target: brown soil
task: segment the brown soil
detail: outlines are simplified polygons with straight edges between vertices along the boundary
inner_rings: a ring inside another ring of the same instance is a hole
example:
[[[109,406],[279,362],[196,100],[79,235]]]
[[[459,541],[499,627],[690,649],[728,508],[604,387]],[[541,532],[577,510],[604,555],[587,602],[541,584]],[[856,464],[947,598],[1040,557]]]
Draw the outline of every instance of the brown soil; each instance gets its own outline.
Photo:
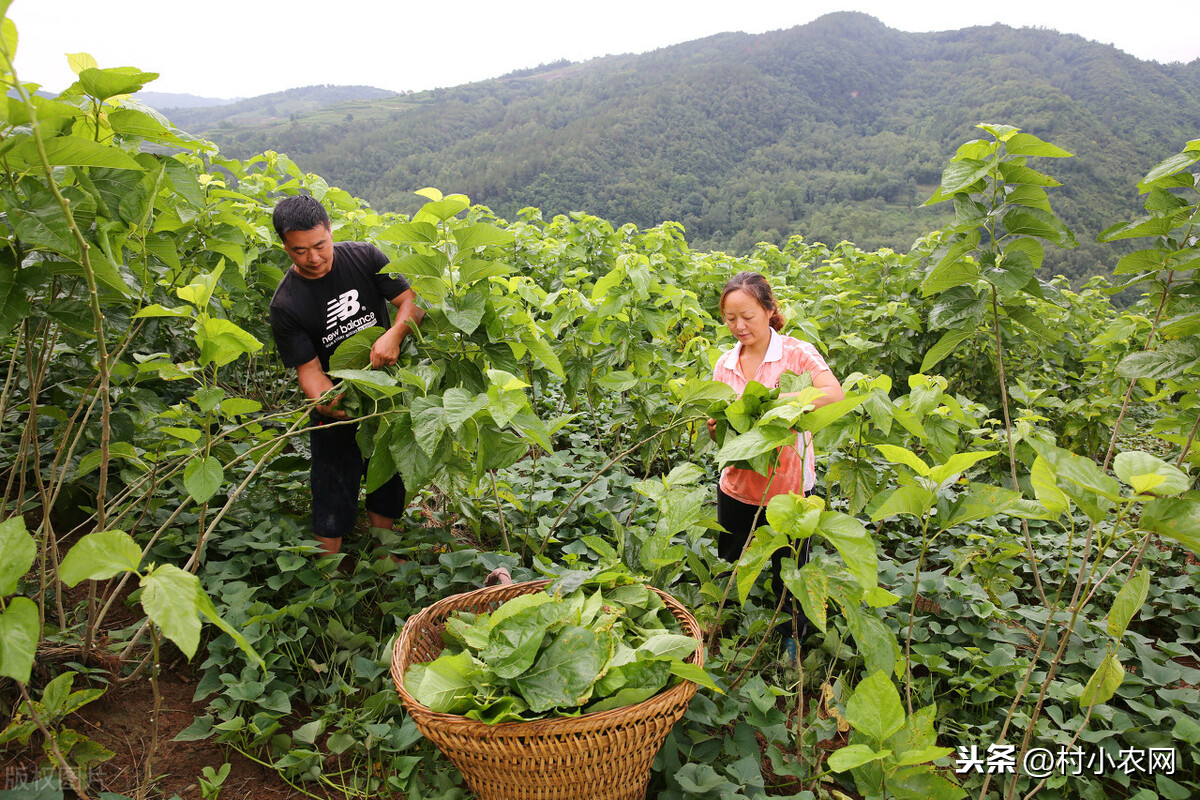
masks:
[[[193,702],[196,680],[188,662],[172,647],[165,655],[160,690],[162,696],[157,745],[150,764],[151,782],[146,781],[146,762],[152,752],[154,696],[149,681],[144,679],[125,685],[110,685],[104,695],[68,718],[64,724],[116,754],[111,759],[93,766],[87,775],[80,776],[90,799],[105,791],[137,798],[171,798],[177,795],[183,800],[201,800],[198,779],[206,766],[218,769],[228,760],[232,768],[221,789],[221,797],[278,800],[306,797],[292,788],[275,772],[213,742],[172,742],[175,736],[205,712],[205,702]],[[42,736],[35,734],[28,748],[14,743],[0,746],[0,790],[56,774],[42,750]],[[34,666],[32,684],[40,686],[62,670],[54,666],[78,657],[76,648],[48,647],[43,643]],[[103,624],[105,632],[136,623],[141,617],[124,602],[137,583],[126,581]],[[86,605],[88,595],[83,585],[64,592],[64,604],[69,608]],[[0,707],[16,707],[19,701],[10,685],[0,687]],[[116,655],[94,661],[93,666],[108,668],[115,678],[121,663]],[[97,586],[99,597],[106,597],[116,586],[116,580]],[[108,653],[103,640],[97,642],[96,653]],[[84,681],[77,677],[73,689],[86,689]],[[64,787],[67,798],[76,798],[75,793]]]
[[[220,798],[267,800],[343,798],[323,791],[317,784],[304,784],[304,792],[291,787],[276,771],[212,741],[173,742],[174,737],[206,712],[205,702],[193,702],[197,678],[180,653],[169,645],[164,653],[160,690],[162,698],[156,749],[152,752],[154,696],[149,681],[143,678],[126,685],[110,685],[104,695],[68,717],[64,724],[116,754],[80,777],[91,800],[108,791],[140,800],[161,799],[202,800],[198,781],[205,766],[217,770],[228,761],[232,767],[220,790]],[[34,734],[30,745],[0,744],[0,790],[58,775],[43,752],[41,734]],[[95,653],[108,654],[104,635],[142,620],[140,609],[130,609],[127,598],[137,585],[135,580],[127,580],[105,619]],[[78,658],[76,647],[54,647],[41,643],[30,683],[38,689],[62,671],[62,663]],[[20,700],[12,683],[0,678],[0,731],[8,724],[4,710],[18,707]],[[65,608],[87,607],[87,583],[64,591]],[[120,657],[96,655],[91,666],[109,669],[114,678],[121,668]],[[117,587],[116,580],[96,584],[98,597],[104,598]],[[356,536],[369,536],[369,525],[361,518],[356,525]],[[353,571],[355,551],[350,550],[341,570]],[[430,548],[427,558],[436,559],[442,547]],[[78,796],[63,783],[66,798]],[[73,689],[87,688],[77,676]],[[151,758],[150,778],[147,782],[146,759]]]
[[[258,800],[298,800],[306,795],[292,788],[275,772],[213,742],[173,742],[173,738],[204,711],[204,703],[194,703],[195,682],[186,663],[166,664],[160,684],[162,699],[157,746],[150,765],[151,783],[146,782],[146,760],[151,756],[154,698],[149,682],[143,680],[127,686],[112,686],[104,695],[67,719],[66,725],[116,753],[113,758],[92,768],[86,778],[88,797],[94,798],[104,791],[135,797],[171,798],[177,794],[183,800],[200,800],[198,779],[204,766],[219,769],[227,760],[232,766],[221,790],[221,798],[254,798]],[[0,790],[38,778],[39,765],[45,764],[38,734],[30,747],[0,746]],[[67,790],[66,797],[77,797]]]

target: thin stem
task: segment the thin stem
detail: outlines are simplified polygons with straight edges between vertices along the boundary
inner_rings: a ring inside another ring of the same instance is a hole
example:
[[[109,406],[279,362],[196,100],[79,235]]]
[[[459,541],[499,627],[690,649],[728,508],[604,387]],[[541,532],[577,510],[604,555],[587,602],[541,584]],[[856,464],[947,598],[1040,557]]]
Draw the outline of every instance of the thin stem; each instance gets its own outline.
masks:
[[[496,479],[496,471],[493,469],[488,471],[490,479],[497,510],[497,515],[501,529],[503,542],[504,547],[506,551],[511,552],[507,528],[503,510],[500,499]]]
[[[27,461],[32,450],[33,471],[42,510],[39,588],[39,617],[41,624],[45,623],[45,597],[49,576],[57,573],[59,563],[56,537],[50,512],[54,503],[49,499],[41,466],[40,450],[37,438],[39,405],[37,399],[42,390],[53,344],[50,338],[50,325],[46,326],[41,339],[42,343],[38,364],[35,371],[32,353],[32,330],[30,321],[26,319],[26,374],[29,380],[29,408],[26,432],[29,438],[22,441],[21,466],[28,466]],[[67,626],[61,583],[56,585],[55,598],[60,626]],[[18,497],[18,511],[22,501]],[[24,496],[24,485],[19,493]]]
[[[737,573],[737,565],[748,550],[754,538],[752,534],[757,529],[760,516],[763,511],[770,488],[777,473],[773,473],[768,480],[761,499],[751,523],[751,534],[747,536],[745,542],[728,580],[725,589],[714,616],[714,624],[705,643],[706,650],[710,652],[714,644],[716,633],[721,615],[735,581]]]
[[[1129,378],[1129,387],[1121,407],[1121,413],[1117,415],[1117,420],[1112,427],[1112,436],[1109,440],[1109,451],[1104,454],[1104,463],[1100,469],[1108,470],[1112,457],[1117,445],[1117,438],[1121,433],[1121,425],[1129,408],[1129,403],[1133,401],[1133,389],[1139,383],[1135,379]],[[1146,337],[1146,344],[1142,346],[1142,353],[1150,349],[1150,345],[1154,343],[1154,333],[1158,333],[1158,325],[1163,318],[1163,314],[1166,310],[1166,298],[1170,293],[1171,283],[1175,278],[1175,269],[1166,274],[1166,280],[1163,284],[1163,295],[1158,302],[1158,311],[1154,312],[1154,320],[1150,327],[1150,332]]]
[[[1083,606],[1079,601],[1086,585],[1091,544],[1096,531],[1096,526],[1094,522],[1089,528],[1083,550],[1083,555],[1073,595],[1069,604],[1071,612],[1060,639],[1058,648],[1048,667],[1020,746],[1017,761],[1021,763],[1026,753],[1047,694],[1070,641],[1071,635]],[[1020,766],[1013,778],[1008,795],[1009,800],[1015,791]],[[1001,740],[1009,722],[1008,718],[1001,733]],[[1016,696],[1023,697],[1023,691]],[[987,778],[983,786],[986,790]],[[1103,547],[1098,552],[1103,553]]]
[[[272,763],[263,761],[251,754],[248,750],[230,742],[228,746],[240,753],[242,756],[268,770],[274,771],[286,783],[294,790],[314,800],[327,800],[327,797],[314,794],[288,778],[284,773],[279,771]]]
[[[782,609],[787,594],[781,594],[772,616],[767,625],[766,630],[758,643],[749,660],[728,687],[730,692],[739,684],[756,660],[758,655],[774,627],[776,621]],[[733,656],[727,663],[727,668],[734,664],[744,645],[739,645]]]
[[[89,254],[90,245],[78,227],[68,200],[63,196],[55,179],[34,104],[13,69],[13,87],[29,115],[29,126],[41,166],[45,174],[45,185],[55,199],[66,221],[68,230],[78,249],[78,258],[88,289],[89,306],[91,311],[97,351],[97,371],[99,378],[99,392],[102,402],[100,437],[100,469],[96,503],[99,529],[104,529],[104,510],[107,485],[109,460],[111,400],[109,389],[110,374],[109,359],[104,330],[104,315],[100,305],[98,285]],[[92,644],[92,628],[90,624],[86,628],[80,652],[84,663],[89,658]],[[95,614],[94,596],[89,603],[89,614]],[[49,521],[49,508],[44,508],[45,520]]]
[[[225,504],[201,534],[195,548],[184,569],[194,573],[198,567],[207,541],[219,523],[235,503],[237,499],[253,479],[264,466],[282,447],[285,442],[281,437],[273,441],[275,446],[270,450],[257,462],[244,479],[229,495]],[[302,425],[302,421],[296,423],[296,428]]]
[[[1087,707],[1084,719],[1074,734],[1071,740],[1064,746],[1060,748],[1060,752],[1064,751],[1068,751],[1075,745],[1083,731],[1087,728],[1094,708],[1094,702]],[[1031,800],[1046,784],[1048,777],[1041,779],[1028,794],[1024,796],[1023,800]]]
[[[1082,602],[1082,606],[1087,606],[1091,601],[1098,590],[1113,574],[1118,566],[1140,546],[1136,544],[1129,548],[1116,559],[1099,579],[1093,581],[1089,592]],[[1150,538],[1150,534],[1148,531],[1141,540],[1140,551],[1144,553],[1144,549]],[[1140,553],[1130,569],[1130,578],[1135,573],[1141,557]]]
[[[192,554],[183,569],[195,573],[198,569],[206,542],[225,515],[233,506],[240,495],[258,473],[285,442],[288,437],[297,433],[303,424],[303,417],[287,433],[260,446],[272,448],[255,465],[242,482],[230,493],[224,506],[202,533]],[[144,622],[142,626],[130,640],[122,653],[122,659],[126,658],[140,641],[147,628],[148,622]],[[169,527],[170,523],[188,505],[186,500],[177,507],[176,511],[154,536],[156,538]],[[258,448],[253,448],[229,464],[227,468]],[[149,550],[149,544],[143,554]]]
[[[922,521],[922,547],[915,568],[913,594],[910,605],[910,615],[905,647],[905,657],[906,677],[905,675],[907,709],[910,717],[913,713],[912,692],[911,646],[915,620],[917,601],[920,585],[920,574],[931,541],[928,534],[929,517],[927,513]]]
[[[302,432],[303,416],[290,429],[271,440],[252,447],[225,466],[227,470],[242,460],[254,455],[261,450],[280,446],[287,439]],[[153,534],[143,548],[142,557],[146,556],[160,536],[167,531],[179,516],[189,505],[190,500],[186,499],[179,503],[172,513]],[[111,591],[107,600],[96,621],[97,630],[102,623],[129,577],[131,573],[125,573],[120,578],[115,588]],[[122,654],[122,658],[128,657],[144,632],[144,626],[127,645]],[[185,460],[161,477],[164,481],[181,468]],[[252,474],[256,474],[258,470],[269,459],[269,455],[257,464]],[[152,493],[160,481],[155,479],[147,491],[148,495]],[[225,508],[242,492],[240,488],[231,497]]]
[[[149,679],[151,684],[153,696],[153,708],[151,718],[151,735],[150,748],[145,759],[145,783],[147,790],[152,783],[153,777],[152,767],[158,744],[159,719],[161,711],[162,699],[159,682],[161,672],[160,653],[160,636],[157,626],[151,626],[152,656],[153,661]]]
[[[7,413],[14,394],[13,389],[16,379],[17,365],[21,348],[25,341],[25,325],[16,328],[16,334],[12,344],[13,348],[3,389],[0,393],[0,424],[2,424]],[[7,510],[8,492],[6,491],[0,498],[0,517],[4,517]],[[15,465],[12,473],[10,473],[10,488],[12,475],[16,472]]]
[[[793,596],[791,600],[793,608],[791,616],[792,632],[793,638],[796,643],[796,656],[795,663],[798,673],[796,715],[796,756],[798,761],[802,761],[801,756],[801,749],[803,744],[805,712],[804,707],[804,677],[803,658],[800,648],[800,634],[795,607],[796,600]]]
[[[539,461],[538,448],[532,448],[532,466],[529,478],[529,491],[527,499],[526,508],[529,515],[529,524],[526,528],[526,532],[522,538],[522,550],[520,556],[520,563],[524,565],[529,543],[535,524],[536,517],[532,514],[533,504],[533,498]]]
[[[1015,443],[1013,438],[1004,367],[1004,354],[999,319],[998,293],[995,285],[990,285],[993,317],[994,334],[997,357],[997,366],[1006,436],[1009,454],[1010,474],[1014,491],[1019,489],[1015,452]],[[1022,519],[1021,524],[1026,546],[1026,553],[1032,572],[1037,593],[1043,604],[1049,606],[1041,580],[1037,561],[1027,520]]]
[[[1181,467],[1186,457],[1187,456],[1200,428],[1200,414],[1197,419],[1190,432],[1187,440],[1176,462],[1176,467]]]
[[[38,714],[35,705],[27,691],[26,686],[18,681],[17,685],[32,720],[42,735],[58,767],[73,790],[81,800],[88,800],[88,795],[81,783],[77,774],[63,755],[58,745],[57,739],[49,730]]]
[[[1115,423],[1106,454],[1101,468],[1106,471],[1114,454],[1117,439],[1119,435],[1121,425],[1132,401],[1132,395],[1136,385],[1136,380],[1131,378],[1122,406]],[[1150,350],[1153,340],[1162,317],[1165,311],[1170,286],[1173,280],[1174,272],[1172,269],[1168,274],[1165,280],[1162,296],[1143,349],[1143,352]]]
[[[560,512],[549,529],[534,557],[539,557],[565,515],[573,506],[588,488],[592,486],[603,474],[621,459],[634,452],[643,445],[679,426],[693,422],[706,417],[696,416],[674,423],[635,444],[612,458],[603,466],[597,472],[588,483],[581,487]]]
[[[1055,614],[1062,591],[1065,587],[1067,578],[1065,574],[1063,582],[1056,593],[1054,603],[1047,607],[1048,611],[1047,619],[1037,640],[1034,652],[1011,702],[997,739],[996,744],[1003,744],[1009,728],[1032,680],[1040,658],[1049,640],[1050,633],[1055,623]],[[1080,567],[1080,580],[1082,580],[1095,528],[1093,523],[1088,530],[1083,549],[1083,561]],[[986,774],[979,795],[980,800],[986,800],[992,774]],[[1052,678],[1053,670],[1047,676],[1045,687]],[[1069,568],[1070,552],[1068,548],[1067,563]],[[1078,585],[1075,597],[1078,598]],[[1072,526],[1072,538],[1075,533]]]

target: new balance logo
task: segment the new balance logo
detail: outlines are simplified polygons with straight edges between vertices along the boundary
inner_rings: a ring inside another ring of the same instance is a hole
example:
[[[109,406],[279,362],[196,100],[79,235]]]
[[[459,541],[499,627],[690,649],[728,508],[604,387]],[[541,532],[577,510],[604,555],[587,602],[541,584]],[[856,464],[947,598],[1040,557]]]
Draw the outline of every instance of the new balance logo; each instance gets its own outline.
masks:
[[[361,305],[358,300],[359,294],[358,290],[352,289],[329,301],[327,305],[327,329],[332,328],[336,323],[350,319],[361,310]]]

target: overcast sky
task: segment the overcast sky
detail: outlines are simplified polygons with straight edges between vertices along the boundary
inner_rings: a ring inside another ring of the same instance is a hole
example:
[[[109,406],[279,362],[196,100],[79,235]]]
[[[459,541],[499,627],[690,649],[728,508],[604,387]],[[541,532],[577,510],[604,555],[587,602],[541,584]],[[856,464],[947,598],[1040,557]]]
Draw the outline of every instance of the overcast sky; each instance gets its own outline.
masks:
[[[103,67],[132,66],[161,75],[147,90],[215,97],[246,97],[312,84],[359,84],[399,91],[458,85],[565,58],[575,62],[610,54],[643,52],[727,31],[761,32],[793,27],[835,10],[859,10],[875,16],[891,28],[915,32],[948,30],[999,22],[1014,27],[1037,26],[1080,35],[1148,60],[1189,62],[1200,57],[1200,1],[1162,0],[1145,5],[1088,0],[1008,0],[998,4],[965,0],[745,0],[741,2],[702,0],[554,0],[413,2],[409,0],[199,0],[190,3],[173,0],[14,0],[8,11],[20,33],[16,65],[20,78],[58,92],[74,80],[64,54],[88,51]]]

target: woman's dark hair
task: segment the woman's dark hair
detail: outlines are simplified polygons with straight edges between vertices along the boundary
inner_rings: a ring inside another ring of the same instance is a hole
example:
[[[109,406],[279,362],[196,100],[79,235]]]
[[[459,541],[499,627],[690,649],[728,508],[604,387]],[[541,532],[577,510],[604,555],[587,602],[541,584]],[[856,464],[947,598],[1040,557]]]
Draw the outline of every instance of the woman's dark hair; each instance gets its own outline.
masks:
[[[743,271],[736,274],[726,283],[722,292],[719,308],[723,316],[725,300],[731,292],[741,290],[753,297],[764,310],[769,313],[769,326],[777,331],[782,331],[785,322],[767,279],[759,273],[747,271]]]
[[[273,224],[276,232],[281,239],[285,233],[293,231],[307,231],[319,226],[330,227],[330,218],[320,202],[308,195],[298,195],[285,198],[276,205],[273,212]]]

